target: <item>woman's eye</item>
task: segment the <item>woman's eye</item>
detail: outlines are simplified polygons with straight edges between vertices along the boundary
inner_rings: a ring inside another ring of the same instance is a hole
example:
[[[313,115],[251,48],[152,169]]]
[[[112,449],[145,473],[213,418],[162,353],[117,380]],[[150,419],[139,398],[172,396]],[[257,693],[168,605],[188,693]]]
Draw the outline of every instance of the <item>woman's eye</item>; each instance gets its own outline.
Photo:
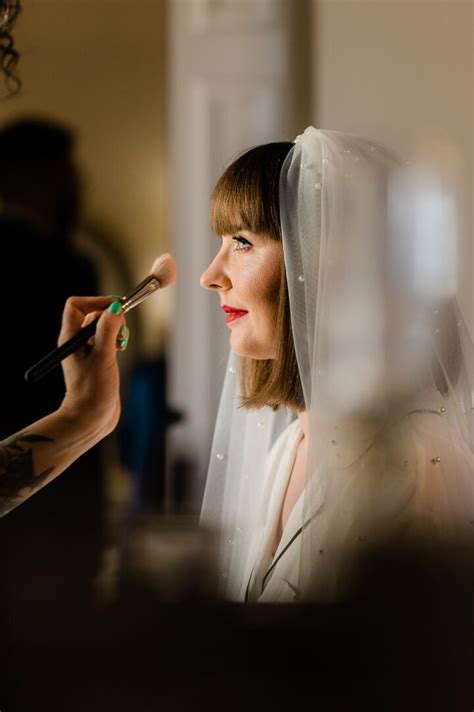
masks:
[[[239,251],[251,246],[251,244],[246,238],[239,236],[234,236],[236,237],[232,237],[232,239],[235,243],[233,250],[234,251]]]

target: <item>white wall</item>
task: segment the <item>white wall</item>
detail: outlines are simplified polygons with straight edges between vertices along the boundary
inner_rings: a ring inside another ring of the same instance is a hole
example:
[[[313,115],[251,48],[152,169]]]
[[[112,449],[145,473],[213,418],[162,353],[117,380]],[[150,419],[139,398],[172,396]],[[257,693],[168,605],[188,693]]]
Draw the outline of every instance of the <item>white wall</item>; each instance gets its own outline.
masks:
[[[461,303],[466,320],[474,334],[473,281],[474,268],[472,244],[473,211],[472,204],[473,178],[473,1],[467,0],[313,0],[313,97],[312,122],[320,128],[350,131],[372,137],[390,145],[409,158],[427,138],[444,144],[443,154],[456,171],[461,243],[460,260]]]
[[[218,243],[210,228],[209,203],[213,186],[225,167],[236,154],[255,145],[278,140],[291,140],[299,131],[308,94],[304,81],[309,63],[302,66],[307,38],[307,0],[206,0],[172,0],[169,13],[170,127],[169,136],[173,159],[170,169],[172,208],[170,221],[174,252],[179,261],[181,276],[177,286],[177,306],[170,356],[170,397],[174,406],[183,411],[186,420],[173,428],[170,439],[170,458],[186,457],[195,471],[192,478],[194,489],[189,499],[199,500],[208,464],[211,441],[229,348],[229,332],[220,312],[217,297],[199,286],[199,276],[217,253]]]

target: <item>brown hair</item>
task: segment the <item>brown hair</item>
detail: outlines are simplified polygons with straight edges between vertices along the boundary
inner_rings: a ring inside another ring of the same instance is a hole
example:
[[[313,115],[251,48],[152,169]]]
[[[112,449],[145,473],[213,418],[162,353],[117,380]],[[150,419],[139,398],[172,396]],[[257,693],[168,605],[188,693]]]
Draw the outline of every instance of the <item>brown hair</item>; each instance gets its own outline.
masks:
[[[213,231],[218,235],[231,234],[243,230],[268,235],[272,240],[281,241],[281,228],[279,208],[279,180],[281,167],[293,144],[289,142],[277,142],[256,147],[239,156],[225,171],[215,186],[211,199],[211,223]],[[283,407],[297,411],[305,410],[305,406],[292,335],[289,301],[285,272],[283,268],[278,298],[278,310],[276,326],[277,354],[276,359],[260,360],[241,357],[240,379],[242,396],[241,405],[252,410],[270,405],[274,410]]]

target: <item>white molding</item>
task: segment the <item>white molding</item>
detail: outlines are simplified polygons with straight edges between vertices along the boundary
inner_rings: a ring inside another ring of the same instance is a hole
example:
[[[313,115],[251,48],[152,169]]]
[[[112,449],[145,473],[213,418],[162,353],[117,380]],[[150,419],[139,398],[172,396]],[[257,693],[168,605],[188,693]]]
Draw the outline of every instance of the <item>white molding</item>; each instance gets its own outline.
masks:
[[[295,58],[291,55],[297,44],[291,34],[296,29],[288,20],[294,0],[216,0],[171,0],[169,7],[169,114],[171,189],[171,250],[178,263],[179,277],[175,290],[176,303],[174,328],[169,349],[169,401],[172,406],[186,412],[186,420],[171,429],[168,445],[170,462],[183,455],[195,464],[194,497],[197,504],[205,478],[215,418],[228,350],[228,330],[218,309],[216,296],[199,287],[199,277],[218,249],[218,241],[211,233],[209,225],[209,200],[213,185],[227,163],[236,153],[256,144],[291,138],[301,131],[300,117],[295,115],[295,106],[302,106],[293,100]]]
[[[190,32],[207,33],[233,31],[250,31],[267,29],[279,19],[282,9],[282,0],[177,0],[186,4],[188,9],[189,25]]]

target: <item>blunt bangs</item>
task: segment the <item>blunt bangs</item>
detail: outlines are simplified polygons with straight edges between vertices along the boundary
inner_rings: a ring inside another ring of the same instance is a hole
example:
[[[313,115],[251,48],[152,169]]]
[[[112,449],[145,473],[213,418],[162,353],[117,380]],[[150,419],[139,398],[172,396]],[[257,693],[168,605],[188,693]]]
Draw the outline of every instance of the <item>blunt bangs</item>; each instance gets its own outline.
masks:
[[[211,228],[218,235],[229,235],[243,230],[266,235],[276,240],[281,240],[279,212],[279,176],[282,164],[293,144],[289,142],[267,144],[251,149],[240,156],[227,168],[217,183],[211,197]]]

